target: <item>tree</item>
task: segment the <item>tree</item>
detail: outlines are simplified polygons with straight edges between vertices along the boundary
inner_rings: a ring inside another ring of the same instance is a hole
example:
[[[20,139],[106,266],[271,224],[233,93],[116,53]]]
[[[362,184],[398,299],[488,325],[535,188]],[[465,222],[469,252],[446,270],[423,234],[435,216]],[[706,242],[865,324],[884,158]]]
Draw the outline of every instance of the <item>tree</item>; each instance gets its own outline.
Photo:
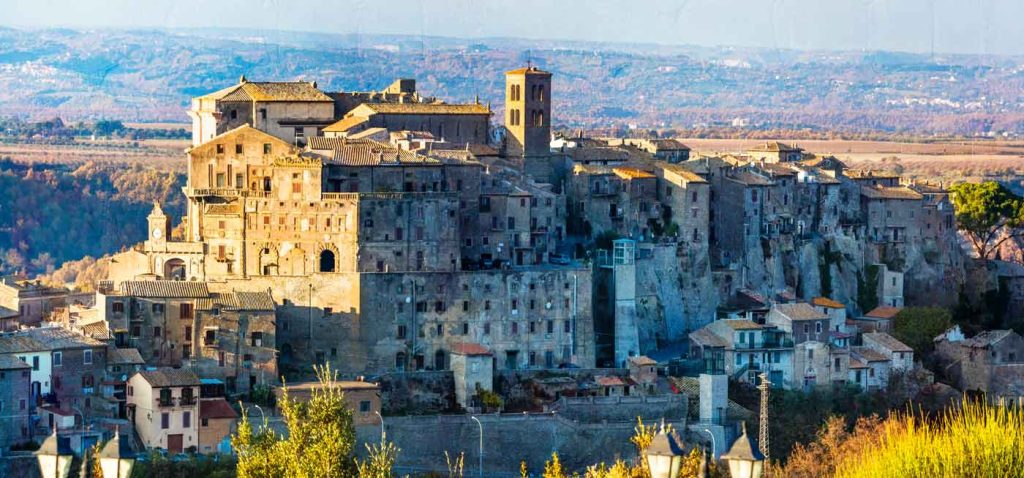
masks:
[[[981,183],[961,183],[950,187],[958,226],[970,243],[975,253],[983,260],[989,260],[1002,244],[1012,239],[1024,236],[1024,200],[997,182],[988,181]]]
[[[390,478],[394,477],[393,469],[399,450],[392,442],[388,442],[382,435],[381,443],[372,445],[366,443],[367,457],[365,460],[357,460],[357,469],[359,478]]]
[[[895,315],[891,334],[896,338],[912,348],[919,358],[933,349],[933,339],[947,330],[953,325],[952,315],[948,309],[937,307],[913,307],[903,309]]]
[[[543,478],[567,478],[566,473],[561,463],[557,452],[553,452],[551,461],[545,461],[545,468],[543,474]]]
[[[356,470],[353,454],[355,439],[355,433],[351,411],[344,401],[344,394],[336,385],[336,372],[332,372],[328,366],[315,368],[321,387],[314,388],[308,403],[302,403],[289,397],[285,387],[285,393],[279,405],[288,431],[287,436],[279,436],[266,426],[254,433],[245,412],[236,434],[232,438],[232,445],[238,456],[237,474],[240,478],[289,477],[351,477]]]

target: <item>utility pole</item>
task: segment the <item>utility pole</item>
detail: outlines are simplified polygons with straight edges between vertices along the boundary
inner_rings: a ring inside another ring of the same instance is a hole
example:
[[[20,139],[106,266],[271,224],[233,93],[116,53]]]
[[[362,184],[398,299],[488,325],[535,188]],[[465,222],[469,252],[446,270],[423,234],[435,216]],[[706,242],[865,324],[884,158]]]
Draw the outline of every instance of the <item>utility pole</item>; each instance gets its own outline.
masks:
[[[764,463],[769,464],[769,430],[768,407],[769,390],[770,386],[767,373],[762,372],[760,375],[760,384],[757,386],[761,393],[760,402],[760,418],[759,441],[759,447],[761,452],[764,456]],[[766,466],[766,470],[770,467]]]

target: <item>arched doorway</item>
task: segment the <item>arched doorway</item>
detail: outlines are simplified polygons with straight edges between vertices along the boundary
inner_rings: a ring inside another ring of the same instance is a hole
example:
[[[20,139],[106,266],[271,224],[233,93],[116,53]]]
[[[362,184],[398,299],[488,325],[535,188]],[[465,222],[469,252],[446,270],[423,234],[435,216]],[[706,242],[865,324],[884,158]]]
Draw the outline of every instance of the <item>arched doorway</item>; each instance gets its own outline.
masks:
[[[186,267],[185,262],[181,259],[176,258],[166,261],[164,265],[163,278],[166,280],[171,280],[184,281],[186,277]]]
[[[276,249],[269,247],[264,247],[260,253],[260,273],[263,275],[278,275],[278,255]]]
[[[319,262],[319,272],[335,272],[336,266],[336,257],[334,252],[329,249],[325,249],[320,253]]]

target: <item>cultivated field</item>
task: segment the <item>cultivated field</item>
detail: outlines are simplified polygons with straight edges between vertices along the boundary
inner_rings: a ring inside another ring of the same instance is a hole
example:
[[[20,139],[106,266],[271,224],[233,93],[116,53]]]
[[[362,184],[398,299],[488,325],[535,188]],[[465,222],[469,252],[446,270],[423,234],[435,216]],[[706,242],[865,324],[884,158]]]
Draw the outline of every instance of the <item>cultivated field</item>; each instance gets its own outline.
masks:
[[[75,145],[11,144],[0,143],[0,158],[9,157],[17,162],[77,165],[88,162],[122,164],[146,164],[158,169],[184,171],[185,167],[185,150],[191,142],[184,140],[146,140],[138,142],[139,146],[134,148],[128,141],[85,141]]]

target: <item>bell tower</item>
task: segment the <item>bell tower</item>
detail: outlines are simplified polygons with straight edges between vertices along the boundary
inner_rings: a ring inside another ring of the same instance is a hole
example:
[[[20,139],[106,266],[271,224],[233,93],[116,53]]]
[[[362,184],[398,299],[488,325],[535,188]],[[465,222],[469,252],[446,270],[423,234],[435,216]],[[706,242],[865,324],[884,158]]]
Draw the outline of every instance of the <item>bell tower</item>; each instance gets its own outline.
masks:
[[[170,233],[170,222],[168,217],[162,210],[159,203],[154,203],[154,207],[148,218],[148,236],[147,241],[151,244],[165,244]]]
[[[549,152],[551,125],[551,82],[552,74],[532,66],[506,72],[505,119],[504,123],[508,132],[506,148],[506,156],[511,157],[528,157],[547,156]]]

